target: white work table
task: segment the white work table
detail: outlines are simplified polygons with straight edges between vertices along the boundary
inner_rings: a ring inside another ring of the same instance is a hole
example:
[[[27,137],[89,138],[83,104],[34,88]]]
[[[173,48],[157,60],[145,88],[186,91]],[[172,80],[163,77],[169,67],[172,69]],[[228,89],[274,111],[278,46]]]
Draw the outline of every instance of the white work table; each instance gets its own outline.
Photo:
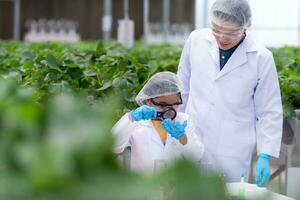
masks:
[[[238,182],[236,183],[227,183],[226,185],[228,194],[231,196],[237,196],[244,197],[247,199],[251,199],[255,198],[266,197],[266,199],[275,200],[294,200],[296,199],[292,198],[276,193],[266,189],[267,188],[260,188],[258,187],[254,184],[242,183]]]

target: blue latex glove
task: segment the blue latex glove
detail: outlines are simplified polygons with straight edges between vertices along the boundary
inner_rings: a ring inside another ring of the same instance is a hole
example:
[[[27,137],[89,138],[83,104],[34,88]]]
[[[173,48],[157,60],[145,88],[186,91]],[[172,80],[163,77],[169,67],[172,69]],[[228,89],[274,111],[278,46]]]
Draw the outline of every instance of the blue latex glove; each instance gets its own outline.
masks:
[[[133,120],[133,121],[148,120],[152,118],[156,117],[157,112],[156,112],[155,108],[145,105],[142,106],[130,112],[131,116]]]
[[[179,139],[184,135],[186,126],[187,126],[187,122],[186,120],[182,123],[176,122],[172,122],[172,120],[170,119],[164,119],[162,123],[162,128],[172,136],[170,137],[173,137],[177,139]]]
[[[256,179],[255,177],[256,184],[257,186],[262,187],[266,186],[268,184],[270,177],[270,156],[266,154],[260,154],[256,166]]]

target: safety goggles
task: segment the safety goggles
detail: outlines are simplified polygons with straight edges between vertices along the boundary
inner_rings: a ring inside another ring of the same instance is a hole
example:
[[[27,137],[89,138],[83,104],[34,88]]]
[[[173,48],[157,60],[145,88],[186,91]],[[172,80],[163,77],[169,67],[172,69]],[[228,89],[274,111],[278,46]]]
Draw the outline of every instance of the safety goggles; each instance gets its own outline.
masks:
[[[151,101],[155,106],[164,107],[170,107],[183,104],[183,103],[180,93],[179,96],[179,101],[174,103],[169,104],[167,103],[156,102],[152,97]]]
[[[240,38],[243,34],[244,34],[245,30],[244,28],[239,29],[239,30],[228,32],[225,33],[219,30],[218,29],[217,27],[212,24],[210,24],[210,27],[214,36],[217,37],[223,37],[228,39],[232,39],[232,40]]]

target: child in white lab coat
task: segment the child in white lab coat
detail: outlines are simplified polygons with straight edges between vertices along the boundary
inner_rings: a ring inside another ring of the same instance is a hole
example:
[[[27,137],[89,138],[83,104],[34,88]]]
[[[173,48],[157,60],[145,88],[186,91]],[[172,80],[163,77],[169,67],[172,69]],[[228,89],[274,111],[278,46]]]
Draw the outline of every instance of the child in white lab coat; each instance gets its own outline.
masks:
[[[117,122],[113,128],[113,132],[116,137],[116,142],[114,152],[118,154],[122,153],[127,147],[131,148],[130,166],[132,170],[152,175],[160,164],[167,164],[177,159],[182,156],[193,161],[197,162],[201,159],[204,149],[200,139],[196,136],[194,127],[188,115],[180,112],[176,112],[177,107],[182,104],[181,93],[182,86],[176,74],[169,72],[160,72],[151,77],[136,97],[136,102],[141,106],[136,109],[127,113]]]

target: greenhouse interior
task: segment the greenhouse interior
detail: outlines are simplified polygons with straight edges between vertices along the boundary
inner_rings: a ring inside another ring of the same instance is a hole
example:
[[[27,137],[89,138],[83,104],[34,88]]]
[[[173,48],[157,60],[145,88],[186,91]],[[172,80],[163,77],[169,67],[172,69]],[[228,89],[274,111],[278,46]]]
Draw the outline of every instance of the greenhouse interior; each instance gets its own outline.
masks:
[[[59,199],[148,200],[181,200],[185,199],[228,200],[240,199],[295,200],[300,198],[300,0],[68,0],[0,0],[0,199],[7,200],[29,199],[46,200]]]

